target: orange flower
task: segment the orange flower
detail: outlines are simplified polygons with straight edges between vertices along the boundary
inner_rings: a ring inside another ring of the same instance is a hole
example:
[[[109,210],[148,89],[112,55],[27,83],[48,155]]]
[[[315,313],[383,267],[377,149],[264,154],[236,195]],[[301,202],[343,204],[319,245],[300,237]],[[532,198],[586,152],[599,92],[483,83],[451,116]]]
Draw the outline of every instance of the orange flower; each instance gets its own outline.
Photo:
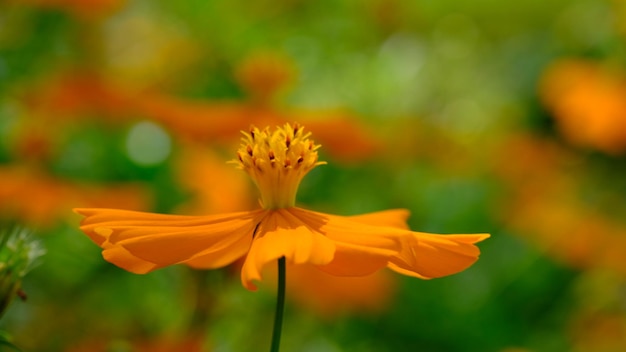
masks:
[[[305,121],[310,130],[314,130],[333,156],[349,160],[361,160],[379,151],[381,146],[369,129],[359,123],[357,116],[341,109],[311,110],[281,109],[244,102],[232,101],[193,101],[165,95],[152,94],[137,100],[135,109],[141,114],[161,124],[181,138],[204,142],[209,139],[218,142],[232,141],[230,137],[239,130],[239,126],[251,124],[262,125],[271,125],[284,123],[295,116],[299,121]]]
[[[573,321],[571,334],[574,346],[574,351],[622,351],[626,349],[626,320],[623,314],[611,312],[591,312],[582,314]]]
[[[97,339],[81,341],[63,349],[67,352],[105,352],[115,350],[128,350],[138,352],[169,352],[174,351],[197,352],[206,351],[205,344],[201,335],[194,334],[187,336],[159,336],[148,338],[133,338],[129,340],[110,338],[101,338]]]
[[[507,225],[553,258],[572,267],[582,269],[603,268],[626,276],[626,262],[622,248],[626,248],[626,226],[606,213],[609,208],[615,211],[623,211],[623,207],[615,207],[620,202],[606,199],[607,204],[590,202],[580,196],[580,189],[587,186],[581,183],[585,164],[579,156],[570,152],[553,141],[530,136],[518,135],[497,148],[499,155],[493,159],[495,170],[508,186],[503,206],[497,207],[499,215]],[[510,162],[510,155],[516,155],[515,163]]]
[[[195,144],[188,143],[181,145],[176,162],[176,170],[175,177],[184,192],[190,194],[190,199],[181,206],[176,208],[176,213],[195,214],[211,214],[220,211],[237,211],[248,208],[254,201],[249,192],[250,184],[242,173],[226,164],[218,154],[210,149],[202,148]]]
[[[87,1],[83,0],[14,0],[13,3],[18,4],[28,4],[44,8],[59,9],[64,10],[80,18],[91,20],[102,18],[113,13],[122,7],[126,1],[122,0],[91,0]]]
[[[267,52],[259,52],[251,55],[238,65],[235,72],[236,77],[241,87],[247,92],[250,99],[253,103],[262,105],[271,104],[273,100],[295,80],[295,69],[292,61],[288,58],[277,53],[269,51]]]
[[[123,206],[133,209],[147,209],[151,200],[147,191],[139,185],[130,183],[111,185],[105,189],[99,186],[76,183],[54,177],[37,169],[17,166],[1,166],[0,171],[0,212],[11,217],[26,221],[32,225],[43,226],[51,225],[57,220],[65,216],[69,210],[79,204],[87,204],[91,206]]]
[[[72,120],[80,118],[98,116],[107,116],[108,120],[127,121],[128,115],[134,113],[133,108],[135,102],[139,97],[138,93],[97,73],[86,70],[72,70],[59,73],[51,76],[25,94],[24,100],[30,110],[35,111],[37,117],[50,119],[56,122],[60,120]]]
[[[297,265],[292,265],[287,268],[287,276],[286,285],[292,299],[297,303],[308,308],[314,313],[325,318],[330,319],[347,313],[372,314],[383,312],[388,305],[398,284],[389,270],[381,270],[367,276],[351,277],[339,277],[330,275],[311,266]]]
[[[259,104],[254,99],[250,101],[208,101],[184,99],[153,91],[141,91],[93,72],[83,71],[75,71],[62,73],[52,77],[25,95],[24,100],[37,118],[54,119],[54,123],[64,123],[79,119],[98,117],[110,123],[127,123],[132,116],[141,116],[154,121],[166,128],[181,140],[224,142],[231,143],[232,138],[239,130],[241,125],[271,125],[284,123],[295,116],[297,120],[305,121],[311,130],[316,131],[318,138],[330,151],[334,157],[350,160],[363,159],[381,151],[381,144],[374,138],[374,134],[360,122],[358,116],[342,109],[306,110],[276,108],[267,104]],[[256,81],[262,78],[248,78]]]
[[[408,214],[407,210],[392,210],[351,217],[326,214],[303,209],[295,206],[296,193],[301,180],[311,170],[324,162],[318,161],[318,147],[300,125],[287,124],[273,131],[254,128],[244,135],[235,163],[252,177],[261,194],[261,209],[251,211],[202,216],[169,215],[110,209],[75,209],[84,217],[80,229],[102,248],[105,259],[131,272],[144,273],[170,265],[183,263],[195,268],[219,268],[245,256],[241,274],[242,284],[249,290],[257,289],[252,281],[260,281],[263,267],[283,257],[291,264],[308,264],[333,275],[342,276],[365,276],[386,267],[403,274],[424,279],[446,276],[466,269],[477,260],[480,250],[473,244],[488,238],[489,234],[457,235],[444,236],[410,231],[403,227]]]
[[[560,132],[572,143],[580,146],[593,148],[609,154],[619,154],[626,151],[626,102],[623,97],[626,93],[626,81],[623,72],[612,72],[595,63],[581,60],[564,60],[555,63],[545,72],[540,87],[540,95],[546,106],[553,114]]]

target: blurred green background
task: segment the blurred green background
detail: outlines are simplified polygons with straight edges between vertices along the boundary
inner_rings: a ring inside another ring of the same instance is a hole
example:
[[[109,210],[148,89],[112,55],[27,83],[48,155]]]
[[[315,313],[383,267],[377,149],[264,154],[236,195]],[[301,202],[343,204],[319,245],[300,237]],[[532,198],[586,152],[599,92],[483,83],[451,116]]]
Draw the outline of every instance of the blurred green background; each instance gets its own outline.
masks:
[[[320,159],[328,161],[305,178],[297,200],[305,208],[345,215],[395,208],[411,209],[410,226],[417,231],[440,233],[491,232],[492,238],[481,244],[481,260],[463,273],[426,282],[385,272],[359,281],[327,282],[311,273],[291,274],[282,345],[284,351],[626,351],[626,45],[626,7],[621,1],[553,0],[523,2],[402,0],[321,1],[7,0],[0,2],[0,221],[29,227],[47,252],[21,283],[28,300],[15,300],[0,321],[0,326],[23,351],[253,351],[269,349],[275,294],[271,278],[255,294],[241,287],[237,266],[207,272],[172,266],[143,276],[130,274],[102,260],[99,248],[80,232],[72,207],[109,207],[196,215],[257,207],[255,190],[244,174],[225,162],[234,158],[241,130],[286,122],[301,122],[322,146]]]

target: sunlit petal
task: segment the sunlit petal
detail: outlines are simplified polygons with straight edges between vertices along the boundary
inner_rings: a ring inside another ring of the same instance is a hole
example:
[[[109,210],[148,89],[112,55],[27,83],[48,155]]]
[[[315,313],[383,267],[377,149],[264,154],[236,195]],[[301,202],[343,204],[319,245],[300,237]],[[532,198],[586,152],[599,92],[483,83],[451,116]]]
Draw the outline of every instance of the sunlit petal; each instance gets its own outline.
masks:
[[[261,280],[261,273],[264,266],[284,256],[288,262],[296,264],[304,264],[323,265],[329,263],[333,258],[335,251],[335,244],[316,229],[292,214],[292,209],[277,209],[269,214],[259,225],[256,235],[242,269],[242,283],[249,289],[255,289],[252,280]]]
[[[410,216],[410,212],[405,209],[392,209],[388,210],[350,216],[348,218],[363,224],[366,224],[380,226],[389,226],[402,229],[408,229],[407,220]]]
[[[122,246],[131,256],[120,255],[123,251],[117,250],[104,258],[123,268],[128,266],[133,267],[132,262],[138,259],[155,264],[155,268],[189,261],[191,266],[213,268],[228,264],[244,255],[252,239],[252,235],[255,225],[264,214],[264,210],[208,216],[191,216],[169,215],[107,209],[76,209],[77,213],[85,216],[80,228],[104,249]]]
[[[398,209],[353,216],[339,216],[315,212],[294,207],[296,192],[303,176],[323,162],[318,161],[318,147],[299,124],[286,124],[273,130],[253,127],[243,134],[242,143],[233,162],[250,175],[260,191],[262,210],[207,216],[188,216],[155,214],[113,209],[75,209],[84,217],[80,229],[102,248],[105,259],[127,270],[137,273],[144,273],[169,265],[183,263],[195,268],[219,268],[245,256],[241,273],[242,284],[248,289],[255,290],[254,281],[260,281],[265,267],[283,257],[291,265],[310,265],[335,276],[365,276],[387,267],[403,274],[426,279],[449,275],[464,270],[476,261],[480,252],[474,244],[485,239],[490,235],[452,235],[444,236],[413,232],[407,226],[408,210]]]
[[[375,222],[390,222],[396,224],[398,219],[407,215],[402,211],[393,211],[353,217],[344,217],[318,213],[298,208],[292,208],[291,212],[311,227],[326,235],[330,239],[334,241],[337,249],[333,261],[326,265],[320,266],[320,269],[334,275],[345,276],[361,276],[370,274],[385,267],[390,258],[400,252],[402,248],[401,238],[406,235],[407,231],[387,226],[376,226],[368,223]],[[389,221],[385,220],[384,214],[391,216]],[[359,218],[367,220],[359,223]]]
[[[114,263],[123,269],[136,274],[144,274],[160,268],[161,266],[141,259],[136,257],[123,247],[118,245],[113,245],[106,241],[102,246],[103,250],[102,255],[105,260],[111,263]]]
[[[457,273],[466,269],[478,260],[480,252],[479,248],[473,244],[484,240],[491,235],[485,234],[459,235],[441,235],[413,232],[413,236],[405,245],[402,251],[390,261],[389,268],[402,274],[416,277],[424,279],[437,278]]]

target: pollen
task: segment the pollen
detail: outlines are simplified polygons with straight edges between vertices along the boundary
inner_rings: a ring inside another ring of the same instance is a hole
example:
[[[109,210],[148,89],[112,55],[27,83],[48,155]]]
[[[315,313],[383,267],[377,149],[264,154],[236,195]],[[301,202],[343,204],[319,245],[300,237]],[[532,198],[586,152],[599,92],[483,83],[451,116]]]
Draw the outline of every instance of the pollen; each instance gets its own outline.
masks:
[[[321,146],[315,144],[310,138],[311,134],[298,124],[287,124],[272,131],[268,128],[261,130],[253,126],[249,132],[242,131],[243,136],[241,144],[237,153],[237,158],[233,162],[250,175],[261,194],[261,203],[264,208],[268,209],[285,208],[294,206],[297,190],[302,179],[308,172],[318,165],[326,163],[318,161],[317,149]]]

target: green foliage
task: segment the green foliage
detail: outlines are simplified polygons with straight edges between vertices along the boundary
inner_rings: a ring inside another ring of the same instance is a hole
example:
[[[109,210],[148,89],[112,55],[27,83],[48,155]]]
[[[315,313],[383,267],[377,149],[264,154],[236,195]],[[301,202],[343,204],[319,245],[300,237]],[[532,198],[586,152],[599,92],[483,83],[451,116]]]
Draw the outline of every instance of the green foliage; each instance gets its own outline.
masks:
[[[624,243],[624,157],[574,145],[565,138],[537,90],[547,67],[562,57],[591,58],[618,70],[625,70],[623,15],[612,1],[557,0],[504,3],[493,1],[201,1],[110,1],[114,10],[84,9],[77,0],[50,7],[16,1],[0,2],[0,177],[14,167],[51,178],[65,189],[112,189],[116,185],[138,184],[151,198],[144,210],[176,213],[197,196],[180,181],[178,160],[189,145],[232,159],[237,135],[210,134],[201,138],[149,114],[148,103],[182,114],[175,121],[213,122],[215,131],[237,119],[219,111],[184,110],[195,103],[240,105],[263,116],[279,111],[338,108],[358,113],[357,124],[368,127],[368,137],[382,145],[379,151],[347,161],[324,144],[319,153],[330,163],[315,169],[301,184],[297,204],[310,209],[348,215],[405,207],[412,213],[409,223],[415,231],[442,233],[490,232],[493,238],[480,244],[482,258],[470,269],[455,276],[429,281],[397,277],[398,288],[384,312],[353,311],[329,318],[319,316],[287,298],[283,344],[285,351],[504,351],[518,349],[537,351],[585,351],[584,338],[577,335],[594,315],[624,318],[623,260],[603,256]],[[0,307],[4,333],[0,334],[0,351],[22,348],[26,351],[144,351],[150,342],[171,343],[197,338],[206,351],[258,351],[269,347],[275,291],[266,284],[255,294],[241,288],[237,267],[205,272],[174,266],[142,276],[130,274],[102,260],[100,249],[81,232],[70,208],[90,199],[50,187],[56,205],[45,212],[53,219],[45,223],[15,204],[45,205],[45,191],[26,200],[10,192],[16,183],[0,178],[0,219],[10,219],[36,229],[32,236],[21,230],[0,230]],[[610,241],[603,237],[606,227],[589,227],[602,249],[588,255],[589,243],[558,251],[568,239],[545,238],[545,223],[516,219],[524,202],[545,196],[548,203],[563,194],[551,192],[566,184],[572,187],[565,202],[592,220],[600,214],[618,229]],[[299,71],[289,91],[275,101],[253,102],[236,77],[239,63],[262,50],[285,54]],[[533,163],[518,180],[506,179],[502,170],[520,163],[519,155],[504,155],[507,142],[521,135],[536,137],[562,149],[564,159],[536,162],[553,166],[552,173],[567,179],[562,184],[536,175]],[[126,143],[134,123],[152,119],[172,138],[172,153],[154,165],[141,165],[130,157]],[[59,76],[85,73],[94,73],[99,78],[49,105],[45,86]],[[43,141],[47,157],[22,151],[21,136],[30,144],[32,126],[40,127],[50,139]],[[527,186],[530,180],[540,179],[553,186],[542,193]],[[28,293],[28,301],[9,304],[20,288]],[[596,292],[604,301],[592,305],[582,292]],[[125,100],[97,89],[106,83]],[[353,129],[337,132],[349,145]],[[207,176],[200,173],[185,175],[190,181]],[[183,109],[169,100],[189,102]],[[89,109],[71,108],[90,103]]]

